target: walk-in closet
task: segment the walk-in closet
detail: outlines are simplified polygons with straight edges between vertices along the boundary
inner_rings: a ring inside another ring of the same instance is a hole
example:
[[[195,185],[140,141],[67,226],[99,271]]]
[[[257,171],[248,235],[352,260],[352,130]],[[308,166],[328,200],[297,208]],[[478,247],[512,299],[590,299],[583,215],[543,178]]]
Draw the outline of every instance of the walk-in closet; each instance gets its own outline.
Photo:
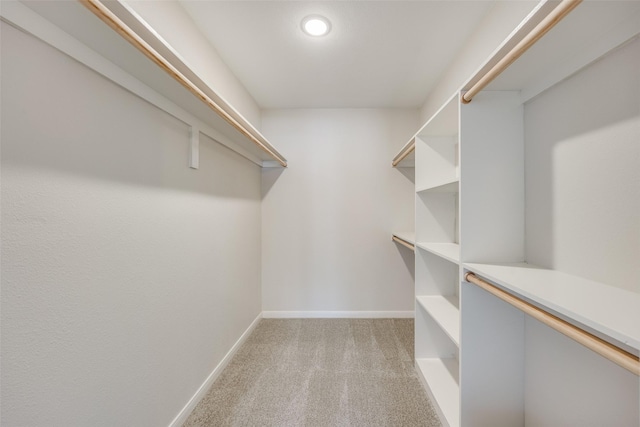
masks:
[[[72,426],[279,426],[640,427],[640,0],[406,1],[10,0],[0,2],[0,424],[9,427]]]

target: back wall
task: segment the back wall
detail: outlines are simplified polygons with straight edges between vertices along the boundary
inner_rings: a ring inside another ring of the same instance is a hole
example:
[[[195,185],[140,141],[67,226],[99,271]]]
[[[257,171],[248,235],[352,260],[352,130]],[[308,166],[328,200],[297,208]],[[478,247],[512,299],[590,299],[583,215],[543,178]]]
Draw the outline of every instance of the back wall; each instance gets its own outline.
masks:
[[[417,129],[418,114],[416,110],[340,109],[298,109],[294,110],[268,110],[263,112],[263,133],[287,153],[290,166],[286,169],[264,169],[262,177],[262,261],[263,313],[265,317],[349,316],[353,317],[412,316],[414,307],[413,270],[413,252],[390,241],[392,231],[413,230],[413,202],[414,196],[413,169],[395,169],[391,167],[391,159]]]

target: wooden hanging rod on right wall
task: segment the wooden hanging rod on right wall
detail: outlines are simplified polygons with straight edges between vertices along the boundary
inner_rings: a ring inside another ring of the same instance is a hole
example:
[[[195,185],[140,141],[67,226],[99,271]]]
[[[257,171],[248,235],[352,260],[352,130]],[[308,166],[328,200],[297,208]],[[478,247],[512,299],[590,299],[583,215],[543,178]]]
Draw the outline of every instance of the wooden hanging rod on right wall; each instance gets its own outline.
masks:
[[[579,343],[593,351],[636,375],[640,376],[640,362],[638,357],[558,317],[536,306],[517,297],[478,277],[473,273],[470,272],[465,275],[465,280],[476,285],[495,296],[517,308],[526,314]]]
[[[465,104],[469,103],[473,98],[523,54],[534,44],[583,1],[581,0],[562,0],[559,5],[555,8],[537,25],[527,34],[471,87],[461,95],[461,102]]]

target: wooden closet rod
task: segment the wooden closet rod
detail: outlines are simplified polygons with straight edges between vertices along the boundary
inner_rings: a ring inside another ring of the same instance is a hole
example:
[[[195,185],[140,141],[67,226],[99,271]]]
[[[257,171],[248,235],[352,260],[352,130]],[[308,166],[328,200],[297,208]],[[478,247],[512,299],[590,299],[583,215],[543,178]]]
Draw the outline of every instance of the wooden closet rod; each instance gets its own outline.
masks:
[[[395,236],[392,236],[392,240],[408,248],[413,251],[415,251],[415,246],[407,242],[406,241]]]
[[[506,69],[516,60],[569,13],[583,1],[581,0],[562,0],[560,4],[554,9],[499,61],[478,81],[468,90],[461,96],[461,102],[465,104],[470,103],[473,97],[477,94]]]
[[[578,327],[563,320],[558,317],[515,296],[478,277],[473,273],[466,273],[465,280],[476,285],[497,297],[510,304],[539,321],[581,344],[636,375],[640,376],[640,362],[638,357],[620,348],[609,343]]]
[[[268,146],[234,118],[217,103],[199,88],[165,58],[128,26],[110,10],[102,4],[101,0],[78,0],[82,4],[104,22],[165,71],[172,77],[210,108],[239,132],[280,163],[284,167],[288,166],[286,160]]]
[[[409,143],[403,150],[401,153],[400,153],[394,158],[392,162],[392,166],[395,167],[403,160],[413,151],[415,150],[415,138],[413,138]]]

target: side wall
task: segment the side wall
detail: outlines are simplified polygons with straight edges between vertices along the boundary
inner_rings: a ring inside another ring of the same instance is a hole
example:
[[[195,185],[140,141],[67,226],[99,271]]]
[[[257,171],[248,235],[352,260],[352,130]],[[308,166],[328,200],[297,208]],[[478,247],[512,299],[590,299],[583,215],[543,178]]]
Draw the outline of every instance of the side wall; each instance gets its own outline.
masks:
[[[288,169],[263,170],[263,308],[265,317],[294,315],[307,316],[369,316],[390,315],[412,315],[414,302],[413,275],[413,253],[391,241],[391,231],[413,230],[413,170],[392,169],[390,162],[396,152],[410,137],[417,127],[417,114],[416,110],[324,109],[305,110],[266,110],[263,114],[263,131],[267,137],[277,140],[290,161]]]
[[[637,38],[525,104],[526,238],[526,255],[529,262],[640,293],[640,168],[640,101],[640,38]]]
[[[261,311],[260,262],[260,168],[247,160],[201,135],[200,170],[188,169],[189,127],[40,41],[2,23],[2,153],[1,174],[2,186],[1,377],[2,425],[112,426],[117,425],[158,426],[170,424]]]

